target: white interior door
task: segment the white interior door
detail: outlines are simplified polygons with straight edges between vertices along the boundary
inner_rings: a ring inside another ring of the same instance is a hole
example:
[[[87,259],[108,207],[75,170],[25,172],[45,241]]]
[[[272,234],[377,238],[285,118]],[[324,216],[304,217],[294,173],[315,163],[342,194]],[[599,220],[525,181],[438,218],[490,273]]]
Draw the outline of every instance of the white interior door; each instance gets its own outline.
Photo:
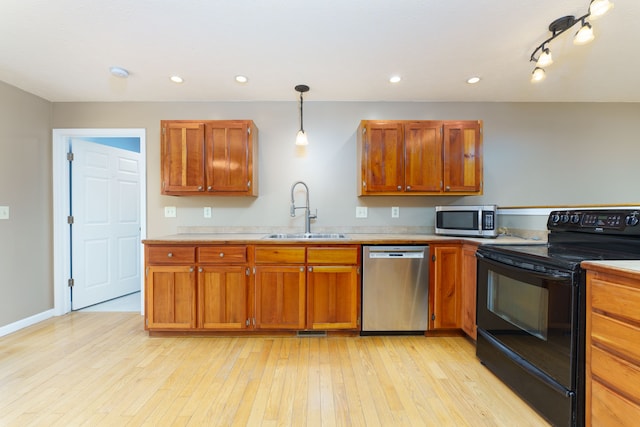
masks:
[[[71,166],[71,214],[73,218],[71,229],[71,273],[73,280],[71,309],[76,310],[131,293],[140,291],[140,216],[140,153],[86,141],[80,138],[72,138],[70,145],[73,155]]]

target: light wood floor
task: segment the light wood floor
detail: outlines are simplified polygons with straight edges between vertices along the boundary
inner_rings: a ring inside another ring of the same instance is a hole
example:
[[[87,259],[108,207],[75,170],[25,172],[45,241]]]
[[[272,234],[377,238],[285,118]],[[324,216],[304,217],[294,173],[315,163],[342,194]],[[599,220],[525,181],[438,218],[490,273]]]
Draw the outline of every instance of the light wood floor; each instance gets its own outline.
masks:
[[[150,338],[142,329],[142,317],[135,313],[105,313],[76,312],[51,319],[0,339],[0,426],[163,426],[167,425],[250,426],[548,426],[539,416],[480,364],[475,357],[473,344],[465,338],[417,337],[245,337],[241,338],[167,337]]]

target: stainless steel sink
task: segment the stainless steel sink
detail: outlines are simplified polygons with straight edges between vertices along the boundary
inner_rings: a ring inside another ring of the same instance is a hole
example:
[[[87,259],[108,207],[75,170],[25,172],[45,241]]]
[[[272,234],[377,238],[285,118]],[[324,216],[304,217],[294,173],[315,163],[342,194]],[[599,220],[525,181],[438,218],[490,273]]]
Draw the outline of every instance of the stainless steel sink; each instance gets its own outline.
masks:
[[[302,239],[307,240],[318,240],[323,239],[327,240],[336,239],[345,239],[349,237],[345,234],[339,233],[278,233],[274,234],[265,235],[264,239],[268,239],[283,240],[285,239],[298,240]]]

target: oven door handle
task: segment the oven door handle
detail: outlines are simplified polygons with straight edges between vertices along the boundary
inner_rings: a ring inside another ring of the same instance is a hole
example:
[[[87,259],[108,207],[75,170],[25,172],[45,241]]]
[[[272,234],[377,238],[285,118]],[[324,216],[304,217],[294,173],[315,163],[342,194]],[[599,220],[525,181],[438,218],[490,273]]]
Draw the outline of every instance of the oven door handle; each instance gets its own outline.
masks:
[[[536,270],[529,268],[522,263],[514,262],[513,264],[501,262],[487,257],[480,253],[475,253],[478,259],[489,264],[506,269],[515,270],[521,269],[526,270],[528,274],[540,279],[548,279],[564,280],[572,278],[574,274],[572,271],[541,267],[541,270]]]

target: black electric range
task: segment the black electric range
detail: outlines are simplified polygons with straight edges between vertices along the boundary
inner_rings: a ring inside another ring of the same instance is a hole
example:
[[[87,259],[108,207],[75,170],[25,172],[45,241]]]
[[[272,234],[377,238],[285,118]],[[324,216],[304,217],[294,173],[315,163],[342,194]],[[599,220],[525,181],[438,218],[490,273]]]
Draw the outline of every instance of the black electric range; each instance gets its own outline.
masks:
[[[640,210],[634,209],[552,211],[546,224],[549,230],[548,243],[544,245],[483,245],[478,250],[477,355],[481,361],[553,425],[580,426],[584,424],[585,287],[585,273],[579,264],[586,260],[640,260]]]

